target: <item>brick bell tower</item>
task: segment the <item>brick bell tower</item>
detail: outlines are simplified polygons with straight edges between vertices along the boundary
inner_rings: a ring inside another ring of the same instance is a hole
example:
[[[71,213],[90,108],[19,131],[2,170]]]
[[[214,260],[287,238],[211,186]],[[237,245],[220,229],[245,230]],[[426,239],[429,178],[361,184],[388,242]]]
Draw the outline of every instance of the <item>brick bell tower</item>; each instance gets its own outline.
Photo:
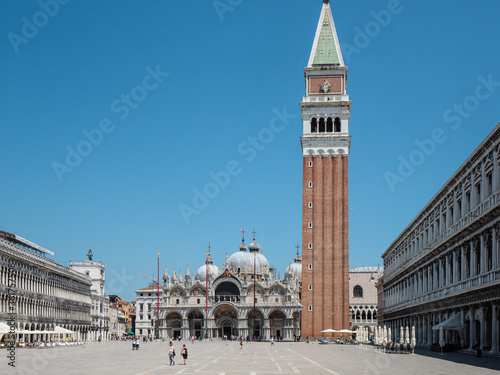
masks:
[[[302,278],[302,302],[303,306],[301,331],[302,337],[321,337],[333,335],[320,332],[327,329],[350,329],[349,308],[349,277],[348,158],[350,146],[349,128],[351,103],[346,92],[347,68],[344,64],[331,10],[329,0],[323,0],[323,5],[308,65],[305,69],[305,79],[306,93],[300,105],[302,114],[303,130],[301,141],[303,156],[303,209],[302,232],[303,265]]]

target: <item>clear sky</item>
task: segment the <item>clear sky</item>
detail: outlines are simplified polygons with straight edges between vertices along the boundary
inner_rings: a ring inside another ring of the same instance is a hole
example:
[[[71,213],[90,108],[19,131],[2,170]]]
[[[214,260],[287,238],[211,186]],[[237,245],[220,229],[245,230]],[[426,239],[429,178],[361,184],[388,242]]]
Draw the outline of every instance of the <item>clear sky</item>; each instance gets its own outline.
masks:
[[[17,234],[54,252],[56,261],[69,266],[69,260],[83,260],[90,246],[96,259],[106,264],[107,292],[132,301],[135,289],[149,285],[139,274],[156,275],[158,250],[161,268],[185,272],[188,263],[192,276],[203,263],[209,241],[212,245],[212,256],[219,267],[228,255],[238,250],[242,224],[250,231],[254,226],[265,257],[282,273],[293,259],[296,244],[301,242],[302,171],[300,102],[305,91],[303,69],[307,64],[322,5],[321,0],[247,0],[81,1],[57,0],[24,1],[8,0],[0,2],[0,83],[1,122],[0,145],[0,229]],[[500,4],[497,0],[389,1],[336,1],[331,4],[349,75],[347,89],[352,101],[350,173],[350,267],[375,266],[382,263],[380,256],[499,121],[500,77]]]

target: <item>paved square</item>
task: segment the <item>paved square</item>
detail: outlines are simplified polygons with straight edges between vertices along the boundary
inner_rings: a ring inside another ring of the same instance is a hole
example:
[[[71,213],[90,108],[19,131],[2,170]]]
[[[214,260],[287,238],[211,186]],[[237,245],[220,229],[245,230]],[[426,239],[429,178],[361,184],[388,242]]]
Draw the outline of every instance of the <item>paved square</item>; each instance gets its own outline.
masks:
[[[270,343],[245,343],[243,349],[239,349],[239,343],[218,341],[189,343],[185,341],[175,343],[177,353],[175,366],[168,366],[167,349],[169,343],[141,343],[140,351],[132,351],[130,342],[107,342],[87,344],[83,347],[70,347],[47,349],[16,349],[16,369],[7,366],[6,351],[1,350],[0,374],[81,375],[105,374],[110,375],[155,375],[162,374],[207,375],[212,374],[225,375],[304,374],[310,375],[317,374],[325,375],[330,374],[406,374],[475,374],[500,374],[500,358],[476,358],[472,355],[456,354],[445,354],[444,356],[424,350],[414,355],[377,353],[372,346],[365,349],[354,346],[332,345],[280,342],[271,347]],[[182,361],[179,355],[182,344],[186,344],[189,351],[187,366],[181,365]]]

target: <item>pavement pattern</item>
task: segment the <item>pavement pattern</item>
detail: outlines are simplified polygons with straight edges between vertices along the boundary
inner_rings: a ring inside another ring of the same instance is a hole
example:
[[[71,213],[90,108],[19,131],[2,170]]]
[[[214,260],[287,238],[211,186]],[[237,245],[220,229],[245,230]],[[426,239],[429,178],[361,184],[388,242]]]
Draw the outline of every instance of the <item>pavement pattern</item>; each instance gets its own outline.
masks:
[[[473,355],[458,353],[432,353],[426,349],[420,349],[414,354],[388,354],[380,353],[371,346],[362,347],[349,345],[279,342],[273,346],[268,342],[245,342],[241,350],[238,341],[214,341],[191,342],[185,341],[175,342],[176,351],[175,364],[170,367],[167,354],[168,342],[141,343],[140,350],[133,351],[131,342],[116,341],[96,343],[88,343],[83,347],[69,347],[37,349],[17,349],[15,355],[15,368],[8,366],[7,354],[6,350],[0,350],[0,374],[61,375],[148,375],[171,374],[196,375],[255,375],[278,374],[336,375],[367,374],[403,374],[407,375],[418,374],[451,374],[455,375],[468,374],[474,375],[491,374],[500,375],[500,358],[487,357],[477,358]],[[184,343],[188,348],[189,357],[185,366],[179,352]]]

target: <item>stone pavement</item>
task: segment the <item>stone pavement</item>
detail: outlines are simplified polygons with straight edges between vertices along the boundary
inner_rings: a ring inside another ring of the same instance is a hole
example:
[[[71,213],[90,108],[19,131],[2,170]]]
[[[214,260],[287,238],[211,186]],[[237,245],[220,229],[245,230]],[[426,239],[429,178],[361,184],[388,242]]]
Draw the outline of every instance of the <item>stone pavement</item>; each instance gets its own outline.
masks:
[[[300,343],[280,342],[271,347],[270,343],[245,343],[241,351],[238,341],[228,342],[219,341],[190,343],[186,341],[174,343],[177,353],[175,366],[168,366],[167,349],[169,343],[141,343],[140,351],[132,351],[130,342],[117,342],[88,343],[83,347],[70,347],[46,349],[16,349],[16,369],[7,365],[6,351],[0,350],[0,374],[79,375],[93,375],[98,374],[115,375],[156,375],[163,374],[208,375],[214,374],[222,375],[305,374],[309,375],[348,374],[430,374],[451,374],[455,375],[466,374],[480,375],[485,374],[500,375],[500,358],[484,357],[480,358],[470,355],[451,353],[442,356],[423,349],[414,355],[404,354],[385,354],[376,352],[373,347],[362,348],[353,346],[331,344],[325,345]],[[183,343],[187,345],[189,352],[188,364],[184,366],[179,354]]]

